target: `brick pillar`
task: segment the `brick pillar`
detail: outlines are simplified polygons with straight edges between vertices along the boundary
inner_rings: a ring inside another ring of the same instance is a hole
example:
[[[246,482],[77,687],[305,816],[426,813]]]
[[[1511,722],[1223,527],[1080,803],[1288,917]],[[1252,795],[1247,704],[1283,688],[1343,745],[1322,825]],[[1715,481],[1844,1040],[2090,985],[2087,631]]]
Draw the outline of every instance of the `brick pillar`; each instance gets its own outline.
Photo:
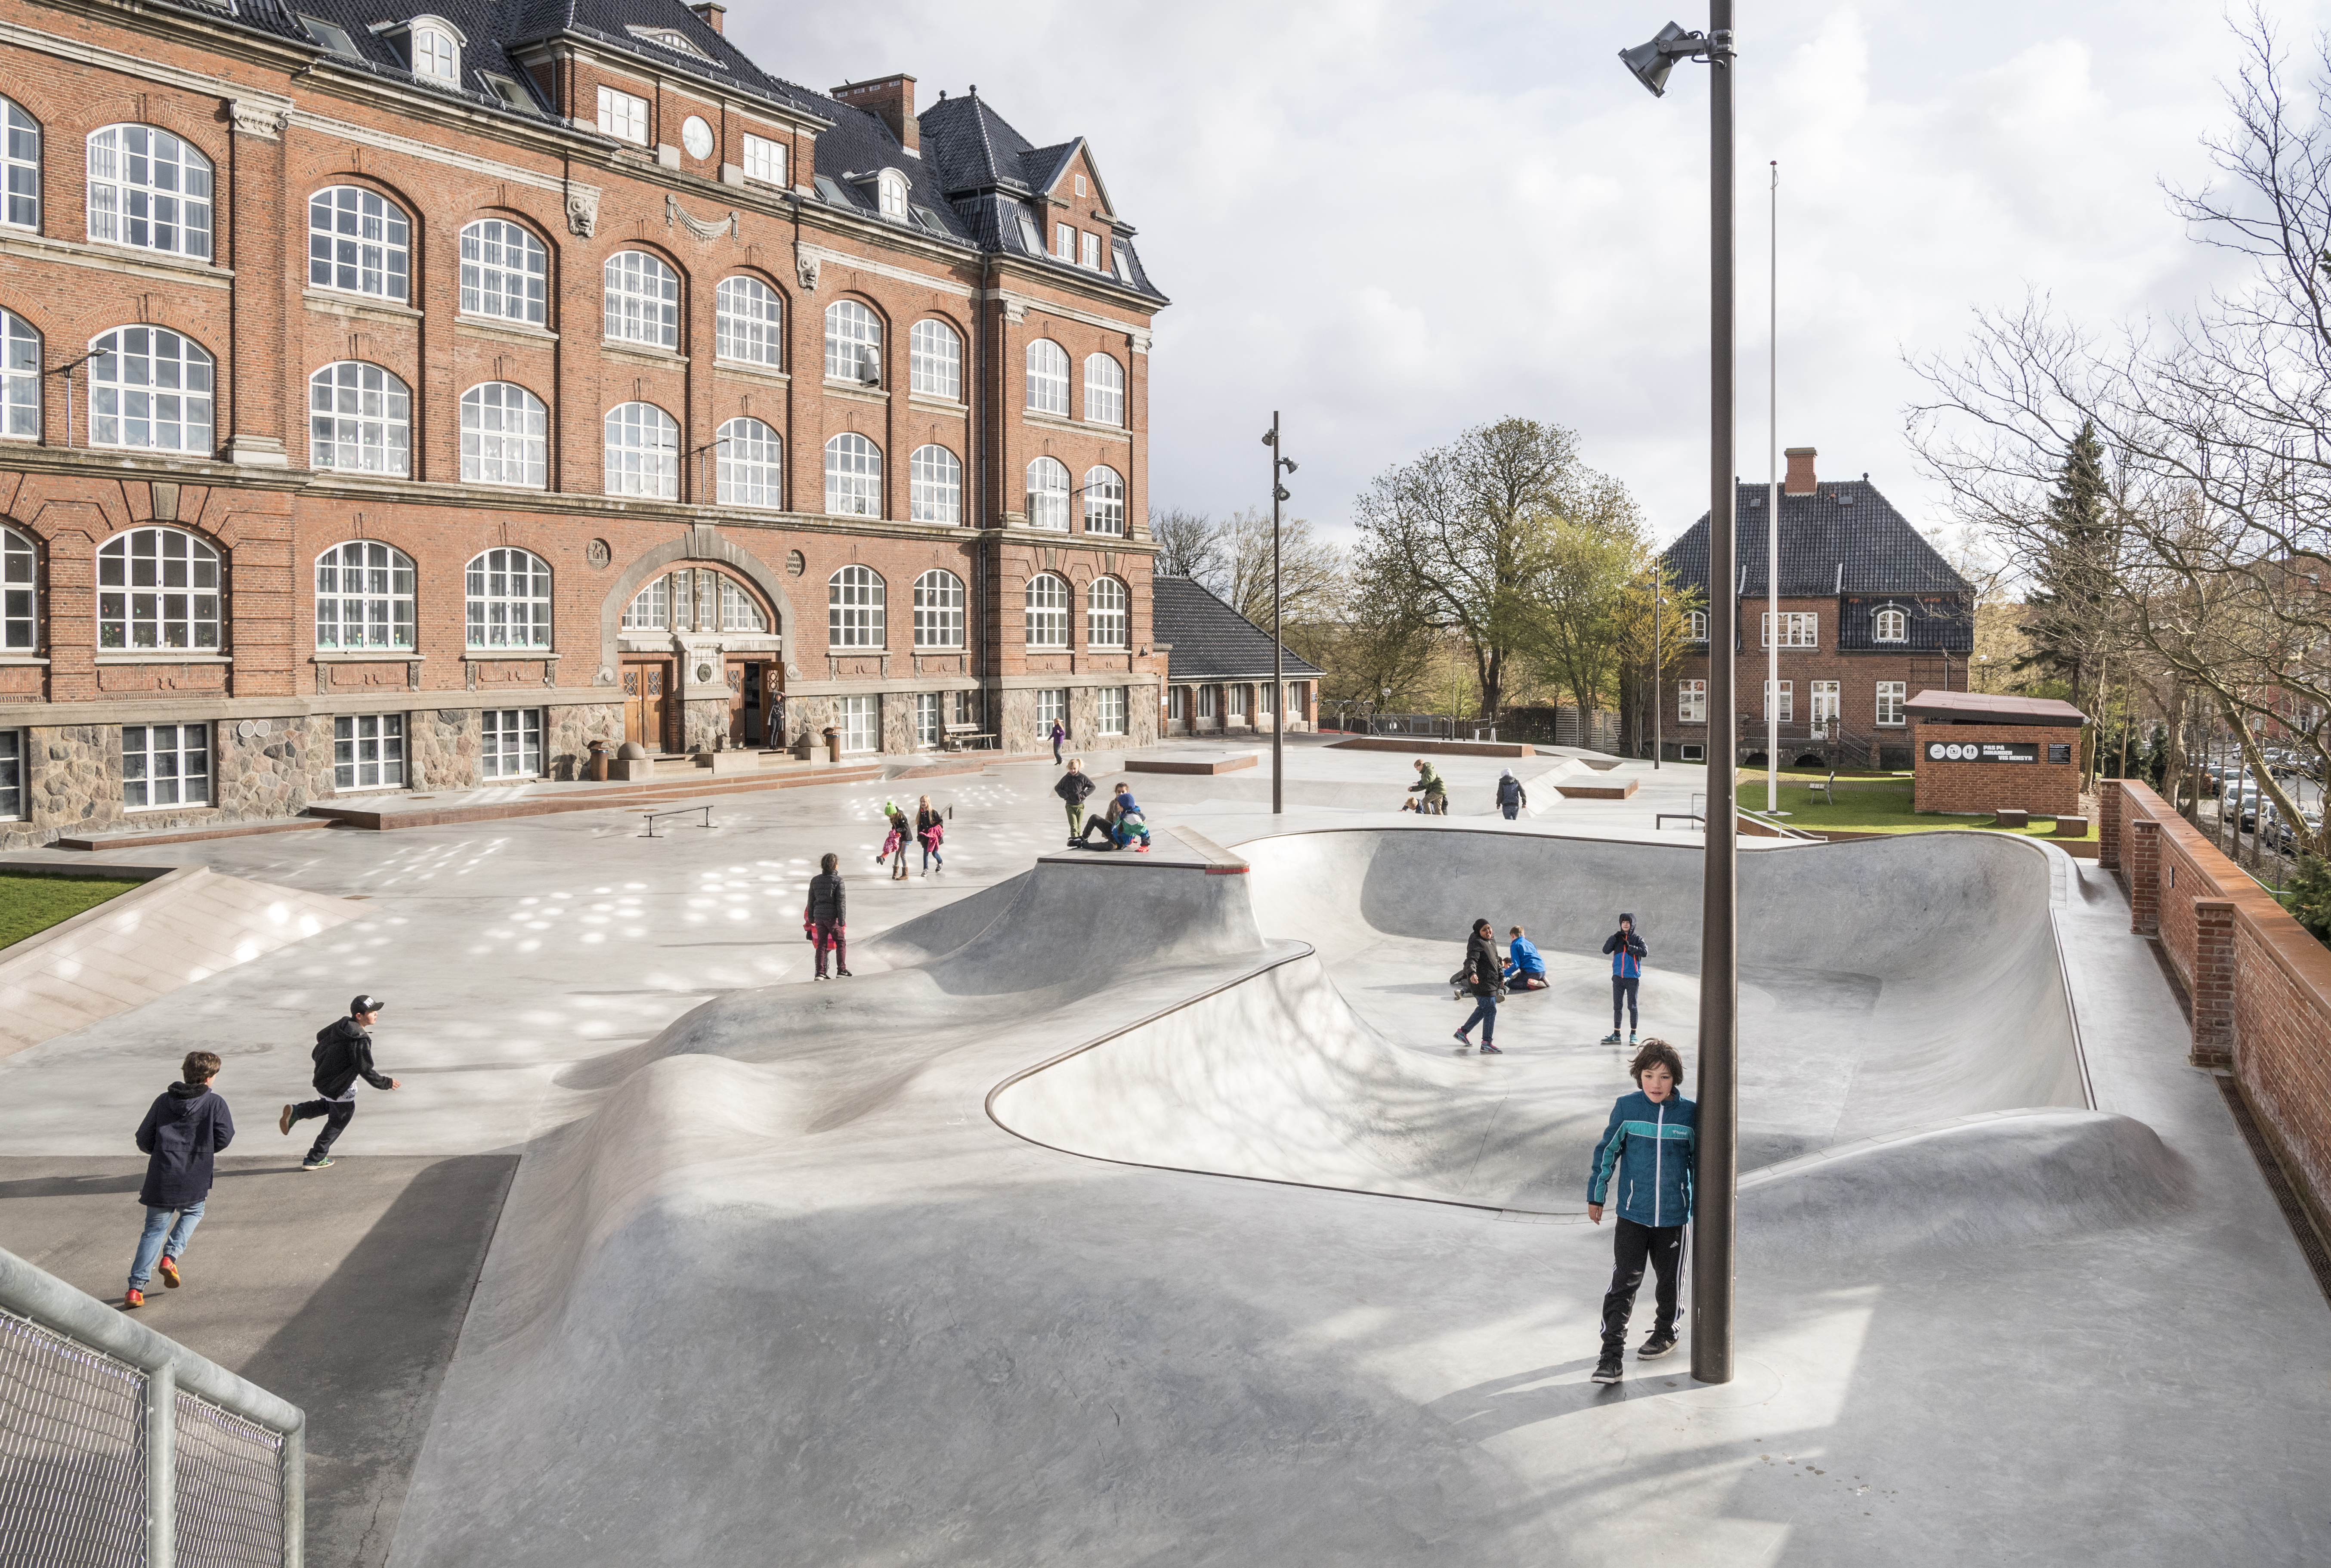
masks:
[[[2117,870],[2121,865],[2120,851],[2124,822],[2128,811],[2128,799],[2123,780],[2110,779],[2101,783],[2098,863],[2102,869]]]
[[[2160,823],[2148,818],[2139,818],[2129,823],[2131,831],[2126,857],[2126,879],[2132,914],[2132,932],[2151,936],[2158,932],[2160,921]]]
[[[2234,1041],[2235,1001],[2235,911],[2231,900],[2207,898],[2194,900],[2196,939],[2192,991],[2192,1064],[2204,1068],[2231,1067]]]

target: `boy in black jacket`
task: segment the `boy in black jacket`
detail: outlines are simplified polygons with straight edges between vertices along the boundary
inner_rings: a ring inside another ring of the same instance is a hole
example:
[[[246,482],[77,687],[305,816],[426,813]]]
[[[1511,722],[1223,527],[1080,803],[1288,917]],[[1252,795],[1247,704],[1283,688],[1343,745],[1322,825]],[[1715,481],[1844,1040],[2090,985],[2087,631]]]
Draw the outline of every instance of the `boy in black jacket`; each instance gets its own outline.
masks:
[[[374,1066],[368,1031],[385,1004],[370,995],[359,995],[351,1001],[348,1016],[319,1031],[311,1054],[315,1064],[313,1083],[320,1098],[282,1107],[278,1131],[286,1136],[298,1121],[321,1117],[327,1121],[302,1164],[302,1171],[317,1171],[333,1164],[328,1150],[352,1118],[356,1108],[356,1084],[360,1078],[380,1090],[398,1089],[401,1081],[378,1074]]]
[[[181,1081],[172,1084],[150,1107],[136,1134],[137,1147],[149,1155],[148,1171],[138,1199],[147,1208],[145,1226],[134,1257],[123,1301],[132,1310],[145,1305],[144,1288],[157,1262],[166,1285],[175,1289],[183,1282],[178,1261],[203,1215],[213,1182],[215,1153],[228,1145],[235,1133],[227,1103],[209,1087],[223,1065],[217,1054],[194,1050],[184,1059]]]
[[[1069,759],[1067,772],[1054,785],[1055,794],[1064,801],[1069,825],[1069,848],[1078,848],[1083,833],[1085,815],[1084,803],[1097,787],[1091,779],[1081,771],[1081,757]]]

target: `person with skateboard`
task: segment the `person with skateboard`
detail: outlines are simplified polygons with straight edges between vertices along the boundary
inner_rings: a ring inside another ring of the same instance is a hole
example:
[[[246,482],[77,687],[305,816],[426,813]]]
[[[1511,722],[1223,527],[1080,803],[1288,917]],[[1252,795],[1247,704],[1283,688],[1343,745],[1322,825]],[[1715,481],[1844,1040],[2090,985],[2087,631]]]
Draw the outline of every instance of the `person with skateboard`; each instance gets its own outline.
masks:
[[[1641,937],[1636,934],[1632,914],[1621,913],[1618,930],[1603,943],[1603,952],[1613,958],[1612,976],[1613,1015],[1613,1029],[1600,1043],[1606,1045],[1619,1045],[1622,1011],[1627,1028],[1627,1044],[1634,1045],[1639,1019],[1637,1005],[1642,960],[1648,953]]]
[[[1081,757],[1069,759],[1066,772],[1054,786],[1055,793],[1065,803],[1069,826],[1069,848],[1080,848],[1085,823],[1084,803],[1097,787],[1091,779],[1081,771]]]
[[[1509,928],[1508,963],[1502,975],[1509,989],[1526,991],[1546,989],[1548,984],[1543,956],[1527,936],[1523,927],[1517,925]]]
[[[215,1155],[230,1144],[236,1131],[227,1105],[212,1086],[223,1064],[217,1054],[198,1050],[186,1054],[181,1078],[154,1101],[134,1136],[137,1147],[149,1157],[148,1168],[138,1199],[146,1208],[146,1221],[134,1256],[123,1300],[125,1309],[145,1306],[145,1288],[157,1263],[166,1286],[175,1289],[184,1282],[178,1263],[204,1212],[214,1181]]]
[[[830,851],[822,857],[820,872],[810,880],[803,917],[805,936],[812,941],[815,954],[814,980],[827,979],[827,953],[830,946],[833,954],[836,977],[852,977],[846,965],[846,889],[838,870],[839,856]]]
[[[1501,970],[1489,919],[1482,917],[1474,922],[1467,945],[1464,966],[1460,974],[1465,990],[1476,998],[1476,1009],[1453,1036],[1462,1046],[1472,1046],[1469,1032],[1477,1022],[1481,1023],[1483,1032],[1479,1050],[1482,1054],[1502,1054],[1493,1041]]]
[[[331,1166],[330,1148],[353,1118],[358,1079],[383,1091],[398,1089],[401,1081],[380,1074],[375,1069],[368,1031],[385,1004],[369,994],[360,994],[350,1002],[348,1015],[319,1031],[311,1055],[315,1067],[313,1085],[319,1098],[310,1101],[283,1106],[279,1119],[279,1134],[289,1136],[293,1126],[301,1120],[321,1117],[327,1120],[302,1164],[302,1171],[313,1172]]]
[[[1662,1358],[1676,1348],[1678,1302],[1685,1228],[1690,1219],[1696,1132],[1696,1105],[1677,1090],[1683,1070],[1679,1054],[1663,1040],[1644,1041],[1629,1069],[1639,1088],[1617,1099],[1591,1163],[1587,1213],[1593,1223],[1602,1223],[1606,1200],[1617,1207],[1613,1277],[1603,1306],[1601,1350],[1592,1381],[1607,1384],[1622,1381],[1625,1333],[1647,1261],[1655,1272],[1656,1316],[1651,1333],[1638,1351],[1639,1359]]]

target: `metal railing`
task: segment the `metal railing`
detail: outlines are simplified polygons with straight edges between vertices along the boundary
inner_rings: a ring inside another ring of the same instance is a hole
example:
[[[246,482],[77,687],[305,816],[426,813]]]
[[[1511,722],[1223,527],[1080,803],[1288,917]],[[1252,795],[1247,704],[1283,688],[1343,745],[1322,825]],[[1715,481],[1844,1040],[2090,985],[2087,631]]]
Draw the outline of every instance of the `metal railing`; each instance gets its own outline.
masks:
[[[0,1250],[0,1563],[147,1568],[300,1568],[304,1516],[304,1413],[298,1409],[5,1250]]]

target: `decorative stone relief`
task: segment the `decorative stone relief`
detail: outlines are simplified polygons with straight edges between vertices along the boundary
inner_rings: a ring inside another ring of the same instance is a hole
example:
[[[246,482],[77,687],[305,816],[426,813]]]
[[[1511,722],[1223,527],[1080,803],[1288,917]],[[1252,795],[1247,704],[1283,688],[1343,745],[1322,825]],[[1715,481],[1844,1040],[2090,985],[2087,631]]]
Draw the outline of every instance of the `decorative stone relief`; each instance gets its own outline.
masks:
[[[232,100],[231,111],[234,130],[238,134],[268,140],[279,140],[289,120],[288,111],[273,105],[252,100]]]
[[[699,241],[709,242],[726,234],[733,238],[737,233],[738,216],[736,211],[730,210],[722,219],[708,222],[696,219],[681,208],[675,195],[667,192],[667,228],[676,223]]]
[[[612,548],[608,541],[603,538],[593,538],[585,547],[586,563],[595,569],[603,569],[610,565],[612,558]]]
[[[814,291],[818,285],[821,265],[820,258],[801,252],[797,249],[796,260],[797,271],[800,286],[806,291]]]
[[[588,238],[594,235],[598,217],[600,193],[596,188],[570,182],[566,188],[565,198],[566,214],[570,230],[578,236]]]

